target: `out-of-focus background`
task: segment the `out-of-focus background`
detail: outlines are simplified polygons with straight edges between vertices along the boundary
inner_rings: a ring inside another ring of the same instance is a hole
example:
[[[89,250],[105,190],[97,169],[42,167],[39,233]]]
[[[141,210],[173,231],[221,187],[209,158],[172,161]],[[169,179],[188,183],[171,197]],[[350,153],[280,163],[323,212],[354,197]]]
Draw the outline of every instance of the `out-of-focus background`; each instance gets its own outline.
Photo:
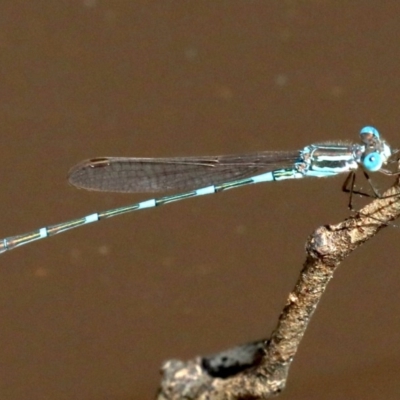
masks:
[[[311,143],[335,139],[357,141],[360,127],[374,124],[392,145],[400,144],[400,3],[396,1],[240,1],[113,1],[89,0],[54,2],[37,0],[30,2],[11,1],[0,4],[0,62],[1,190],[0,237],[6,237],[98,211],[146,199],[147,195],[132,195],[86,192],[69,186],[65,177],[70,167],[84,159],[99,156],[154,156],[203,155],[297,149]],[[158,386],[160,364],[168,358],[189,359],[269,336],[302,267],[305,239],[318,225],[337,222],[348,215],[346,196],[340,192],[343,177],[259,185],[186,201],[94,224],[0,255],[0,398],[10,400],[35,399],[114,400],[152,399]],[[342,264],[318,308],[291,369],[288,385],[280,399],[399,399],[400,313],[399,228],[388,228]]]

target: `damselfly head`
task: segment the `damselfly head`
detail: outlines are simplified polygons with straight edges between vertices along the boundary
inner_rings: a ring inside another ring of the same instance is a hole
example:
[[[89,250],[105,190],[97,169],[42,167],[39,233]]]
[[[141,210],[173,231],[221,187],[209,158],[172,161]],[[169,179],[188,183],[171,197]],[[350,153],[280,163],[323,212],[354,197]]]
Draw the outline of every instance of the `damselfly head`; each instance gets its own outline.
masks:
[[[362,166],[368,171],[374,172],[380,170],[384,164],[386,164],[388,160],[392,154],[390,147],[385,141],[380,138],[380,135],[377,129],[371,126],[367,126],[362,128],[360,132],[361,141],[365,144],[365,149],[364,153],[361,158]]]

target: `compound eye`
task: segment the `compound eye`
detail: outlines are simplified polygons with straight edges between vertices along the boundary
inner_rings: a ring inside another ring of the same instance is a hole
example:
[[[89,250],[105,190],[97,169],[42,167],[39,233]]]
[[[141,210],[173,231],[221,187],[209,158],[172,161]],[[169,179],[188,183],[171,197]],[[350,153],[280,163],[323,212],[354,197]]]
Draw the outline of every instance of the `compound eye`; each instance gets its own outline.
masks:
[[[369,171],[373,172],[377,171],[381,168],[383,163],[382,160],[381,154],[377,152],[371,152],[364,157],[362,161],[364,168]]]
[[[363,128],[362,128],[360,132],[361,140],[365,143],[371,142],[371,140],[379,140],[380,136],[380,135],[377,129],[371,126],[367,126]]]

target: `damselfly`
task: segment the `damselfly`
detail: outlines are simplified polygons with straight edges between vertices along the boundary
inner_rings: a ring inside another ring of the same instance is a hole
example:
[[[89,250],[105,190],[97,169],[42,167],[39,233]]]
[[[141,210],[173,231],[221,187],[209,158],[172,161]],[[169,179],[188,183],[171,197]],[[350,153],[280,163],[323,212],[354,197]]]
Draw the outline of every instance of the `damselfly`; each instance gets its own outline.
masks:
[[[10,250],[25,244],[104,219],[138,210],[150,208],[185,199],[218,192],[255,183],[296,179],[307,177],[328,177],[343,173],[349,173],[346,183],[351,182],[350,192],[357,193],[353,190],[355,171],[360,167],[365,173],[378,171],[388,175],[393,173],[383,168],[392,154],[390,146],[380,138],[379,132],[374,127],[366,126],[360,132],[360,143],[349,144],[336,142],[331,142],[309,145],[299,151],[268,151],[239,155],[162,158],[124,158],[104,157],[84,161],[72,168],[69,174],[69,181],[74,186],[90,190],[120,192],[159,192],[173,190],[179,190],[184,192],[152,199],[113,209],[88,215],[84,217],[41,228],[34,231],[0,240],[0,253]]]

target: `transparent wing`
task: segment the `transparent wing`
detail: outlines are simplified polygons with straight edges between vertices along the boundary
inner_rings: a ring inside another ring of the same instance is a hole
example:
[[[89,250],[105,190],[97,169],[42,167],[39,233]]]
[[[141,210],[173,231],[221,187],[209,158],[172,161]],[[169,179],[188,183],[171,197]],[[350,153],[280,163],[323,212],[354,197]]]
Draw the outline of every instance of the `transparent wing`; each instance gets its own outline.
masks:
[[[108,157],[86,160],[78,164],[71,169],[68,176],[69,181],[72,185],[89,190],[132,193],[137,192],[154,192],[174,190],[190,190],[210,185],[214,185],[248,177],[281,168],[290,167],[299,159],[299,152],[272,152],[268,151],[243,155],[235,155],[167,158],[124,158]]]

